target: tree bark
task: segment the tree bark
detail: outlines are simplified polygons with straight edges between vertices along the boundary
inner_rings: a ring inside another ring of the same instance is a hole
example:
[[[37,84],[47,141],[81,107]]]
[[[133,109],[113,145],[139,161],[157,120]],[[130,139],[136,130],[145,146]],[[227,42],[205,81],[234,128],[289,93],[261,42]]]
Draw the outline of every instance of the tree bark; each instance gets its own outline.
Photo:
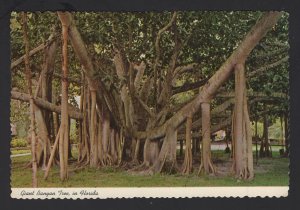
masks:
[[[61,131],[58,131],[53,147],[53,148],[50,155],[49,161],[48,161],[44,176],[45,181],[48,177],[51,166],[53,162],[55,153],[58,145],[59,139],[59,132]]]
[[[148,167],[152,166],[157,159],[159,154],[159,146],[158,141],[152,141],[148,139],[145,140],[145,141],[143,153],[143,163],[142,165],[146,166],[144,167]]]
[[[68,27],[70,27],[63,22],[62,23],[62,31],[63,43],[62,52],[63,56],[62,73],[63,77],[62,82],[62,86],[61,113],[61,123],[59,143],[60,168],[60,177],[61,181],[64,181],[68,179],[68,152],[69,134],[69,130],[68,109],[68,80],[67,82],[68,74],[68,64],[67,49],[68,31]]]
[[[97,136],[96,131],[97,133],[97,128],[96,123],[97,125],[96,105],[96,94],[95,90],[91,90],[91,108],[90,127],[90,152],[91,150],[90,157],[90,166],[93,167],[97,167],[98,163],[98,145]]]
[[[152,174],[159,173],[162,171],[164,171],[168,173],[173,173],[177,171],[178,171],[176,156],[177,136],[177,130],[171,127],[169,127],[166,134],[163,144],[157,159],[156,158],[155,162],[151,168],[147,171],[147,173]]]
[[[190,174],[192,171],[192,164],[193,160],[192,158],[191,141],[191,134],[192,120],[192,116],[190,116],[187,118],[186,127],[186,141],[185,154],[183,166],[182,171],[183,174]]]
[[[247,104],[246,91],[246,87],[245,72],[244,63],[240,64],[237,64],[235,68],[235,105],[233,126],[234,134],[233,138],[234,144],[234,160],[233,167],[235,171],[235,176],[240,179],[253,179],[254,175],[253,166],[252,138],[250,123]]]
[[[210,104],[209,102],[205,102],[201,104],[202,118],[202,144],[201,161],[201,165],[200,165],[198,174],[200,174],[203,170],[205,174],[215,174],[215,168],[211,159],[211,131],[210,125],[211,127],[210,110]]]
[[[103,155],[103,163],[106,165],[111,165],[112,163],[112,162],[111,158],[109,154],[109,150],[110,132],[110,120],[108,118],[104,117],[103,118],[102,137]]]

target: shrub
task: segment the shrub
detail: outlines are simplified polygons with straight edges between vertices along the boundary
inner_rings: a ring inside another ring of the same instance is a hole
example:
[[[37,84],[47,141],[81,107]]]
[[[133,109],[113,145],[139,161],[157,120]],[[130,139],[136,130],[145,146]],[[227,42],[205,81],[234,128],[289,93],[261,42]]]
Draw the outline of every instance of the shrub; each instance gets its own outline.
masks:
[[[23,138],[14,138],[16,139],[12,139],[10,145],[11,143],[11,147],[13,148],[18,147],[26,147],[27,145],[27,141]]]

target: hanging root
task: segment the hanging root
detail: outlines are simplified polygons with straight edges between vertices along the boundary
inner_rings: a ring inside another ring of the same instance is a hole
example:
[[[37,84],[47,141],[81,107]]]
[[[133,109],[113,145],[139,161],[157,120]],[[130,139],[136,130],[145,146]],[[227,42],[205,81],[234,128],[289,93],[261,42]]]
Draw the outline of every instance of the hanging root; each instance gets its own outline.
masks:
[[[191,173],[193,169],[192,162],[192,158],[191,154],[186,155],[191,157],[186,157],[183,164],[181,171],[181,174],[186,175],[190,174]]]

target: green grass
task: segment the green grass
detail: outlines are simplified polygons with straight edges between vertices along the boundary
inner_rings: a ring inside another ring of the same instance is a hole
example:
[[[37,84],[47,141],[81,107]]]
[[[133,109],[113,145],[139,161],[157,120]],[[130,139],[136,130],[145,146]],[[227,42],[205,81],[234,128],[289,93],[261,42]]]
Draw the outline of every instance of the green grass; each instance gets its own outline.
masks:
[[[258,165],[254,165],[255,171],[255,178],[251,181],[243,181],[237,180],[230,175],[216,176],[196,176],[197,169],[193,174],[186,176],[177,174],[173,175],[161,174],[150,176],[134,175],[118,168],[106,167],[107,168],[96,169],[86,168],[79,171],[69,173],[69,180],[65,182],[61,182],[59,179],[59,168],[56,166],[51,169],[48,180],[44,182],[43,177],[44,172],[40,168],[38,171],[38,183],[39,187],[167,187],[198,186],[287,186],[289,183],[288,170],[289,158],[281,158],[278,153],[273,152],[273,158],[267,158],[259,159]],[[31,187],[31,168],[23,168],[30,159],[30,155],[24,157],[20,157],[12,158],[12,166],[11,187]],[[225,160],[229,157],[222,151],[214,151],[211,157],[221,160]]]

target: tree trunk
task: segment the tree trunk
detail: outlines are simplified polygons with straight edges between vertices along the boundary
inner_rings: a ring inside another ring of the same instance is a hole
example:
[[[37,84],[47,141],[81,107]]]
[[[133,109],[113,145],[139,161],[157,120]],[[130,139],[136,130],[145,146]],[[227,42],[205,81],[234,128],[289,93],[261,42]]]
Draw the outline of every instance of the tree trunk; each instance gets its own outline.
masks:
[[[59,139],[59,132],[61,131],[58,131],[56,138],[54,142],[53,148],[51,152],[51,154],[49,160],[47,164],[47,166],[45,170],[44,179],[46,180],[48,177],[51,166],[53,162],[56,151],[58,145]]]
[[[59,143],[60,168],[60,177],[61,181],[65,181],[68,177],[68,152],[69,136],[68,103],[68,80],[67,82],[68,74],[68,64],[67,51],[68,29],[68,25],[62,24],[63,50],[62,48],[63,59],[62,72],[63,76],[62,83],[62,87],[61,114],[61,125]]]
[[[91,90],[91,108],[90,127],[90,152],[91,150],[90,157],[90,166],[93,167],[97,167],[98,163],[98,148],[97,130],[97,124],[96,105],[96,92],[95,90]]]
[[[178,171],[176,157],[177,136],[177,130],[171,127],[169,127],[166,134],[163,144],[158,157],[155,161],[154,165],[146,172],[152,174],[159,173],[162,171],[164,171],[168,173],[172,173]]]
[[[246,93],[246,87],[245,72],[244,63],[242,64],[237,64],[235,68],[235,104],[233,129],[234,131],[233,135],[234,147],[234,160],[233,167],[235,172],[235,176],[240,179],[253,179],[254,175],[253,168],[253,161],[252,142],[252,138],[250,122],[248,111]]]
[[[37,161],[38,167],[42,165],[44,169],[45,167],[50,155],[50,146],[51,118],[52,113],[48,110],[43,110],[39,107],[35,105],[34,109],[35,111],[35,117],[37,128],[38,139],[36,151],[37,155]],[[52,98],[52,76],[55,56],[54,56],[57,46],[56,41],[53,41],[49,46],[44,49],[44,61],[42,70],[39,78],[37,87],[35,91],[35,97],[39,97],[46,101],[51,102]]]
[[[110,137],[110,154],[112,159],[112,163],[113,165],[116,164],[118,159],[116,145],[116,133],[115,129],[112,128],[111,130]]]
[[[192,116],[190,116],[187,118],[186,127],[186,141],[185,154],[183,166],[182,171],[183,174],[190,174],[192,171],[192,162],[193,162],[192,158],[191,141],[191,136],[192,120]]]
[[[137,139],[135,147],[133,161],[135,162],[139,162],[138,157],[140,149],[140,139]]]
[[[99,118],[98,125],[97,140],[98,141],[97,146],[98,146],[97,150],[98,154],[98,160],[100,164],[100,165],[104,165],[103,160],[103,153],[102,138],[102,121],[101,116],[97,117]]]
[[[211,159],[211,132],[210,128],[211,124],[210,113],[210,104],[209,102],[205,102],[201,104],[202,116],[202,144],[201,161],[201,165],[200,165],[198,174],[200,174],[202,170],[203,170],[205,174],[215,174],[215,169]]]
[[[37,163],[39,167],[40,164],[44,168],[46,167],[48,160],[50,156],[50,139],[49,134],[47,128],[46,122],[43,116],[42,110],[37,106],[34,106],[36,123],[37,127],[36,125],[38,131],[37,134],[39,141],[37,142],[36,153]]]
[[[149,167],[152,166],[157,159],[159,154],[159,142],[157,141],[152,141],[148,139],[145,140],[145,141],[143,153],[143,164],[145,167]]]

